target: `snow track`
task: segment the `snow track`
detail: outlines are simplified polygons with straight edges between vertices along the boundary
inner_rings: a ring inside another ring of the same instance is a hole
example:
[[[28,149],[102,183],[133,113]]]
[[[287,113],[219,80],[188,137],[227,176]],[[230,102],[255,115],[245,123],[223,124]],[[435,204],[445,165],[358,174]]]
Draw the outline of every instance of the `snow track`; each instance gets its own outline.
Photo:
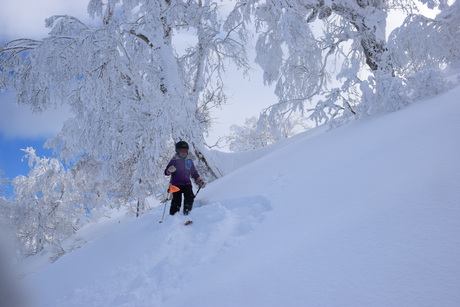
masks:
[[[190,281],[188,277],[213,261],[219,254],[237,244],[242,240],[263,220],[266,213],[272,209],[269,202],[262,197],[251,197],[214,202],[198,201],[192,215],[187,217],[177,214],[173,216],[166,216],[163,223],[159,223],[162,211],[158,210],[122,225],[114,231],[102,238],[103,244],[90,244],[64,257],[43,272],[57,280],[67,280],[57,289],[46,289],[53,292],[42,292],[39,306],[133,306],[131,302],[136,301],[136,306],[163,306],[165,299],[179,295],[184,284]],[[68,272],[69,262],[79,263],[76,272]],[[54,301],[48,300],[57,291],[64,295]],[[194,223],[187,227],[182,224],[190,217],[194,218]],[[40,277],[41,273],[36,273],[30,281]],[[64,274],[75,274],[65,278]]]

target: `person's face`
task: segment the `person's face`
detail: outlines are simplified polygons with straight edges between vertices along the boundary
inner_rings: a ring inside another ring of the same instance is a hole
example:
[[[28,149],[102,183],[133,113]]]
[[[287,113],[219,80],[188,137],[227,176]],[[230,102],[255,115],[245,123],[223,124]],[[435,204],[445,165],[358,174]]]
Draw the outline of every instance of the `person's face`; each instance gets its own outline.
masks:
[[[188,149],[179,149],[179,154],[181,158],[185,158],[188,154]]]

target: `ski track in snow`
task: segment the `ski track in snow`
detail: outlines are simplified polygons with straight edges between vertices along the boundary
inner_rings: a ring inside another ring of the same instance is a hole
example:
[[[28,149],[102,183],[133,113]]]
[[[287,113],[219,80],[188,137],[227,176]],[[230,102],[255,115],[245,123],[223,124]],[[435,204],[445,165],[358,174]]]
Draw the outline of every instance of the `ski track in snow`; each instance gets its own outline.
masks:
[[[167,298],[177,296],[183,285],[189,281],[187,276],[194,272],[199,272],[200,268],[209,264],[221,252],[230,248],[245,238],[265,217],[266,213],[272,209],[270,203],[263,197],[229,199],[221,201],[196,201],[194,209],[188,218],[180,214],[173,216],[165,216],[164,222],[160,224],[162,210],[158,210],[123,225],[116,232],[107,236],[114,236],[113,240],[108,240],[113,244],[132,249],[130,259],[116,259],[116,255],[107,255],[109,264],[104,268],[108,273],[101,273],[100,277],[83,286],[62,288],[61,298],[54,301],[48,301],[42,296],[40,306],[132,306],[133,301],[138,306],[162,306]],[[87,251],[86,247],[66,256],[73,257],[88,257],[87,261],[89,269],[87,275],[91,274],[98,264],[94,263],[93,253]],[[140,242],[136,241],[134,229],[150,233]],[[128,231],[133,232],[133,237],[128,233],[123,236],[123,241],[119,240],[125,226],[136,222],[136,227],[130,227]],[[188,226],[183,225],[189,217],[193,219],[194,223]],[[79,279],[84,280],[85,270],[79,272]],[[107,250],[118,249],[112,246],[107,246]],[[59,260],[55,265],[59,267]],[[66,288],[71,292],[66,293]],[[54,294],[57,289],[52,289]]]

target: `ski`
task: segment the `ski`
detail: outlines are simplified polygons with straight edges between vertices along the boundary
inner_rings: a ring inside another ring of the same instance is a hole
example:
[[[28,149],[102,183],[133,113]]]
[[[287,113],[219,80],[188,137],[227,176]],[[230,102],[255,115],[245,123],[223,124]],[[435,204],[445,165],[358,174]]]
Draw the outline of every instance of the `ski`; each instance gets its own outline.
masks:
[[[191,220],[189,220],[185,222],[184,225],[186,226],[191,224],[194,222]]]

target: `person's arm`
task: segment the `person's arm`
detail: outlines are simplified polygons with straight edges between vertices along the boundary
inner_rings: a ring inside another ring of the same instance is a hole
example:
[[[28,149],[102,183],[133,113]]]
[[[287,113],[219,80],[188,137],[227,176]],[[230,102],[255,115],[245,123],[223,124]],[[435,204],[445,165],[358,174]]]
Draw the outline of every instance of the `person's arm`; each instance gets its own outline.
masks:
[[[199,176],[199,174],[194,165],[192,161],[191,175],[195,182],[200,188],[204,188],[206,184],[203,179]]]
[[[195,181],[200,177],[198,171],[197,171],[193,162],[193,161],[190,160],[192,164],[191,167],[190,172],[191,170],[191,176]]]
[[[175,168],[174,162],[172,159],[168,164],[165,169],[164,174],[168,176],[175,172],[176,170],[176,166]]]

